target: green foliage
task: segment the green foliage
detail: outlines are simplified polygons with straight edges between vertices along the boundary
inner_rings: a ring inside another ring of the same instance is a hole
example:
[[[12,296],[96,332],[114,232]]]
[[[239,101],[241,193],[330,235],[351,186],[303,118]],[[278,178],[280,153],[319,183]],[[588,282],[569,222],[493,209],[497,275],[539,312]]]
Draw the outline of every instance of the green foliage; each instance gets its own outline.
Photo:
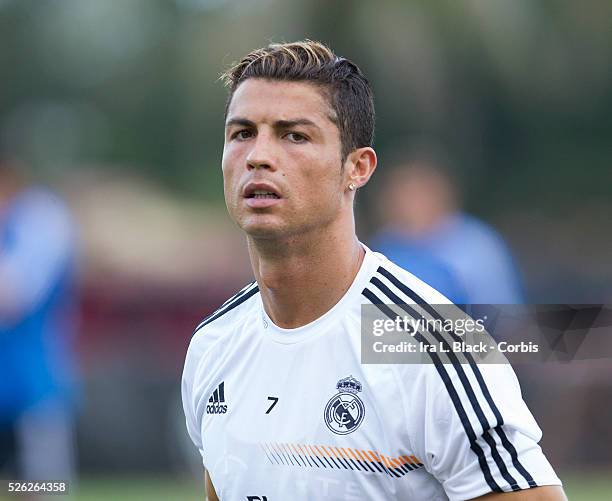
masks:
[[[132,0],[124,2],[83,1],[41,2],[23,0],[0,2],[0,71],[4,76],[0,104],[1,126],[12,131],[16,146],[39,172],[60,175],[83,164],[119,165],[154,179],[171,190],[221,203],[219,166],[222,146],[222,115],[226,92],[216,78],[225,66],[252,48],[270,42],[310,37],[321,39],[362,66],[374,85],[378,110],[377,147],[381,151],[414,135],[427,134],[443,140],[468,182],[468,207],[491,214],[521,206],[543,210],[583,198],[610,199],[612,178],[608,137],[612,137],[612,67],[610,60],[612,4],[601,2],[555,2],[385,1],[376,3],[339,1],[245,3],[227,0]],[[547,197],[531,182],[533,178],[545,180]],[[505,187],[503,194],[490,190],[492,184]]]

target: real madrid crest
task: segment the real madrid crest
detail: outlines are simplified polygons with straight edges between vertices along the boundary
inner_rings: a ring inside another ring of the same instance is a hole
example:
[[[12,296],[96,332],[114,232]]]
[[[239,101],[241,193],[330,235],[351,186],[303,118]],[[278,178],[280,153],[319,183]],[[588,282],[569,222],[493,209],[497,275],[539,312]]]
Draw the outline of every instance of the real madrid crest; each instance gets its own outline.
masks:
[[[325,408],[324,419],[327,426],[332,432],[343,435],[348,434],[354,431],[359,427],[365,416],[365,407],[362,401],[357,394],[362,390],[362,386],[360,382],[351,376],[339,380],[336,386],[339,393],[333,396],[328,402]]]

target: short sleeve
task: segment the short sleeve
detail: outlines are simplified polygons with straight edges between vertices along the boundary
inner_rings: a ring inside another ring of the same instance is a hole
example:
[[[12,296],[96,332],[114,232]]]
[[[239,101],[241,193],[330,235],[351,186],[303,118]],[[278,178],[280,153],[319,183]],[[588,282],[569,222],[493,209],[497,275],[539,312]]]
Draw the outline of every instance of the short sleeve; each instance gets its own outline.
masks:
[[[182,377],[181,388],[182,403],[185,416],[188,435],[203,457],[203,447],[201,435],[201,422],[198,416],[202,414],[198,412],[198,401],[195,390],[196,378],[199,357],[197,355],[197,350],[192,342],[188,350]]]
[[[509,365],[460,365],[440,364],[432,367],[422,391],[422,409],[419,428],[413,428],[415,450],[427,469],[440,482],[451,501],[472,499],[490,492],[508,492],[526,489],[542,485],[562,485],[538,444],[542,433],[522,398],[517,378]]]

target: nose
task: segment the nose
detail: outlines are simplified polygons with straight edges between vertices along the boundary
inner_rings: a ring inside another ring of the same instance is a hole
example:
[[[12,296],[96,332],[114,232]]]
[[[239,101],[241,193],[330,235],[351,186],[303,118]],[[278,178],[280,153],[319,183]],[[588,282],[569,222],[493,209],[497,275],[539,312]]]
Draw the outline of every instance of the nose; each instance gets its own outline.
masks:
[[[260,133],[252,143],[252,146],[246,158],[247,169],[251,170],[260,168],[273,170],[275,167],[275,162],[273,152],[273,147],[271,138],[267,138],[265,134]]]

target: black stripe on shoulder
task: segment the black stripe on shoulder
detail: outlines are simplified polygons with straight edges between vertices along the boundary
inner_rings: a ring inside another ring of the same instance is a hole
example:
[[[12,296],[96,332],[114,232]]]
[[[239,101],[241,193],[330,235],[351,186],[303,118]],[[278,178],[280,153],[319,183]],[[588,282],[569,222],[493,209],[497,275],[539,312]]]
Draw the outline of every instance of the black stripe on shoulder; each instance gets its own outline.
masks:
[[[437,354],[433,352],[429,352],[431,359],[447,390],[470,442],[470,448],[476,455],[481,469],[488,485],[493,492],[503,492],[503,490],[497,483],[493,477],[484,452],[478,443],[476,434],[471,424],[462,404],[459,396],[443,364]],[[362,294],[383,313],[391,319],[395,320],[399,316],[388,306],[373,292],[369,289],[365,287]],[[429,345],[430,344],[418,331],[414,336],[420,343]]]
[[[498,452],[494,438],[490,434],[491,427],[479,403],[472,387],[459,360],[444,337],[435,329],[431,329],[430,333],[435,337],[438,342],[443,344],[454,367],[460,380],[466,394],[483,430],[482,437],[489,446],[491,454],[503,477],[508,483],[513,490],[520,490],[519,485],[509,472],[504,461]],[[390,299],[393,303],[397,305],[411,316],[417,320],[423,320],[425,318],[404,302],[406,301],[395,294],[381,281],[377,277],[373,277],[371,283]],[[422,337],[426,344],[430,344],[423,335]],[[473,435],[468,433],[471,441]]]
[[[530,487],[536,487],[537,485],[532,476],[519,461],[517,451],[506,435],[503,428],[504,420],[488,389],[478,365],[470,353],[464,353],[481,390],[496,420],[495,430],[498,434],[504,447],[511,457],[513,465]],[[444,320],[438,311],[414,291],[407,286],[390,272],[381,266],[377,271],[388,280],[404,294],[418,304],[434,318],[440,320]],[[456,356],[449,350],[450,354],[454,357],[453,364],[458,366],[461,371],[458,373],[463,384],[466,388],[466,392],[479,418],[480,422],[484,425],[488,423],[482,412],[471,387]],[[503,469],[496,459],[498,465],[505,479],[513,486],[516,482],[510,482],[510,479],[514,480],[510,474],[505,474],[506,469],[504,464]],[[434,331],[433,334],[439,342],[446,342],[439,332]],[[452,331],[449,332],[454,341],[461,341],[461,338]],[[491,436],[484,438],[493,450],[494,444]],[[413,316],[414,310],[411,312],[402,307],[406,311]]]
[[[259,288],[254,281],[227,301],[218,309],[202,321],[196,328],[193,333],[194,335],[203,327],[209,324],[227,313],[246,301],[259,292]]]
[[[241,289],[235,294],[228,299],[210,315],[204,319],[201,323],[205,322],[209,318],[225,308],[228,305],[240,297],[248,292],[253,286],[257,282],[253,281]]]
[[[241,289],[236,293],[224,302],[213,314],[220,310],[228,304],[240,296],[247,292],[247,290],[251,288],[256,282],[257,281],[252,281]]]

